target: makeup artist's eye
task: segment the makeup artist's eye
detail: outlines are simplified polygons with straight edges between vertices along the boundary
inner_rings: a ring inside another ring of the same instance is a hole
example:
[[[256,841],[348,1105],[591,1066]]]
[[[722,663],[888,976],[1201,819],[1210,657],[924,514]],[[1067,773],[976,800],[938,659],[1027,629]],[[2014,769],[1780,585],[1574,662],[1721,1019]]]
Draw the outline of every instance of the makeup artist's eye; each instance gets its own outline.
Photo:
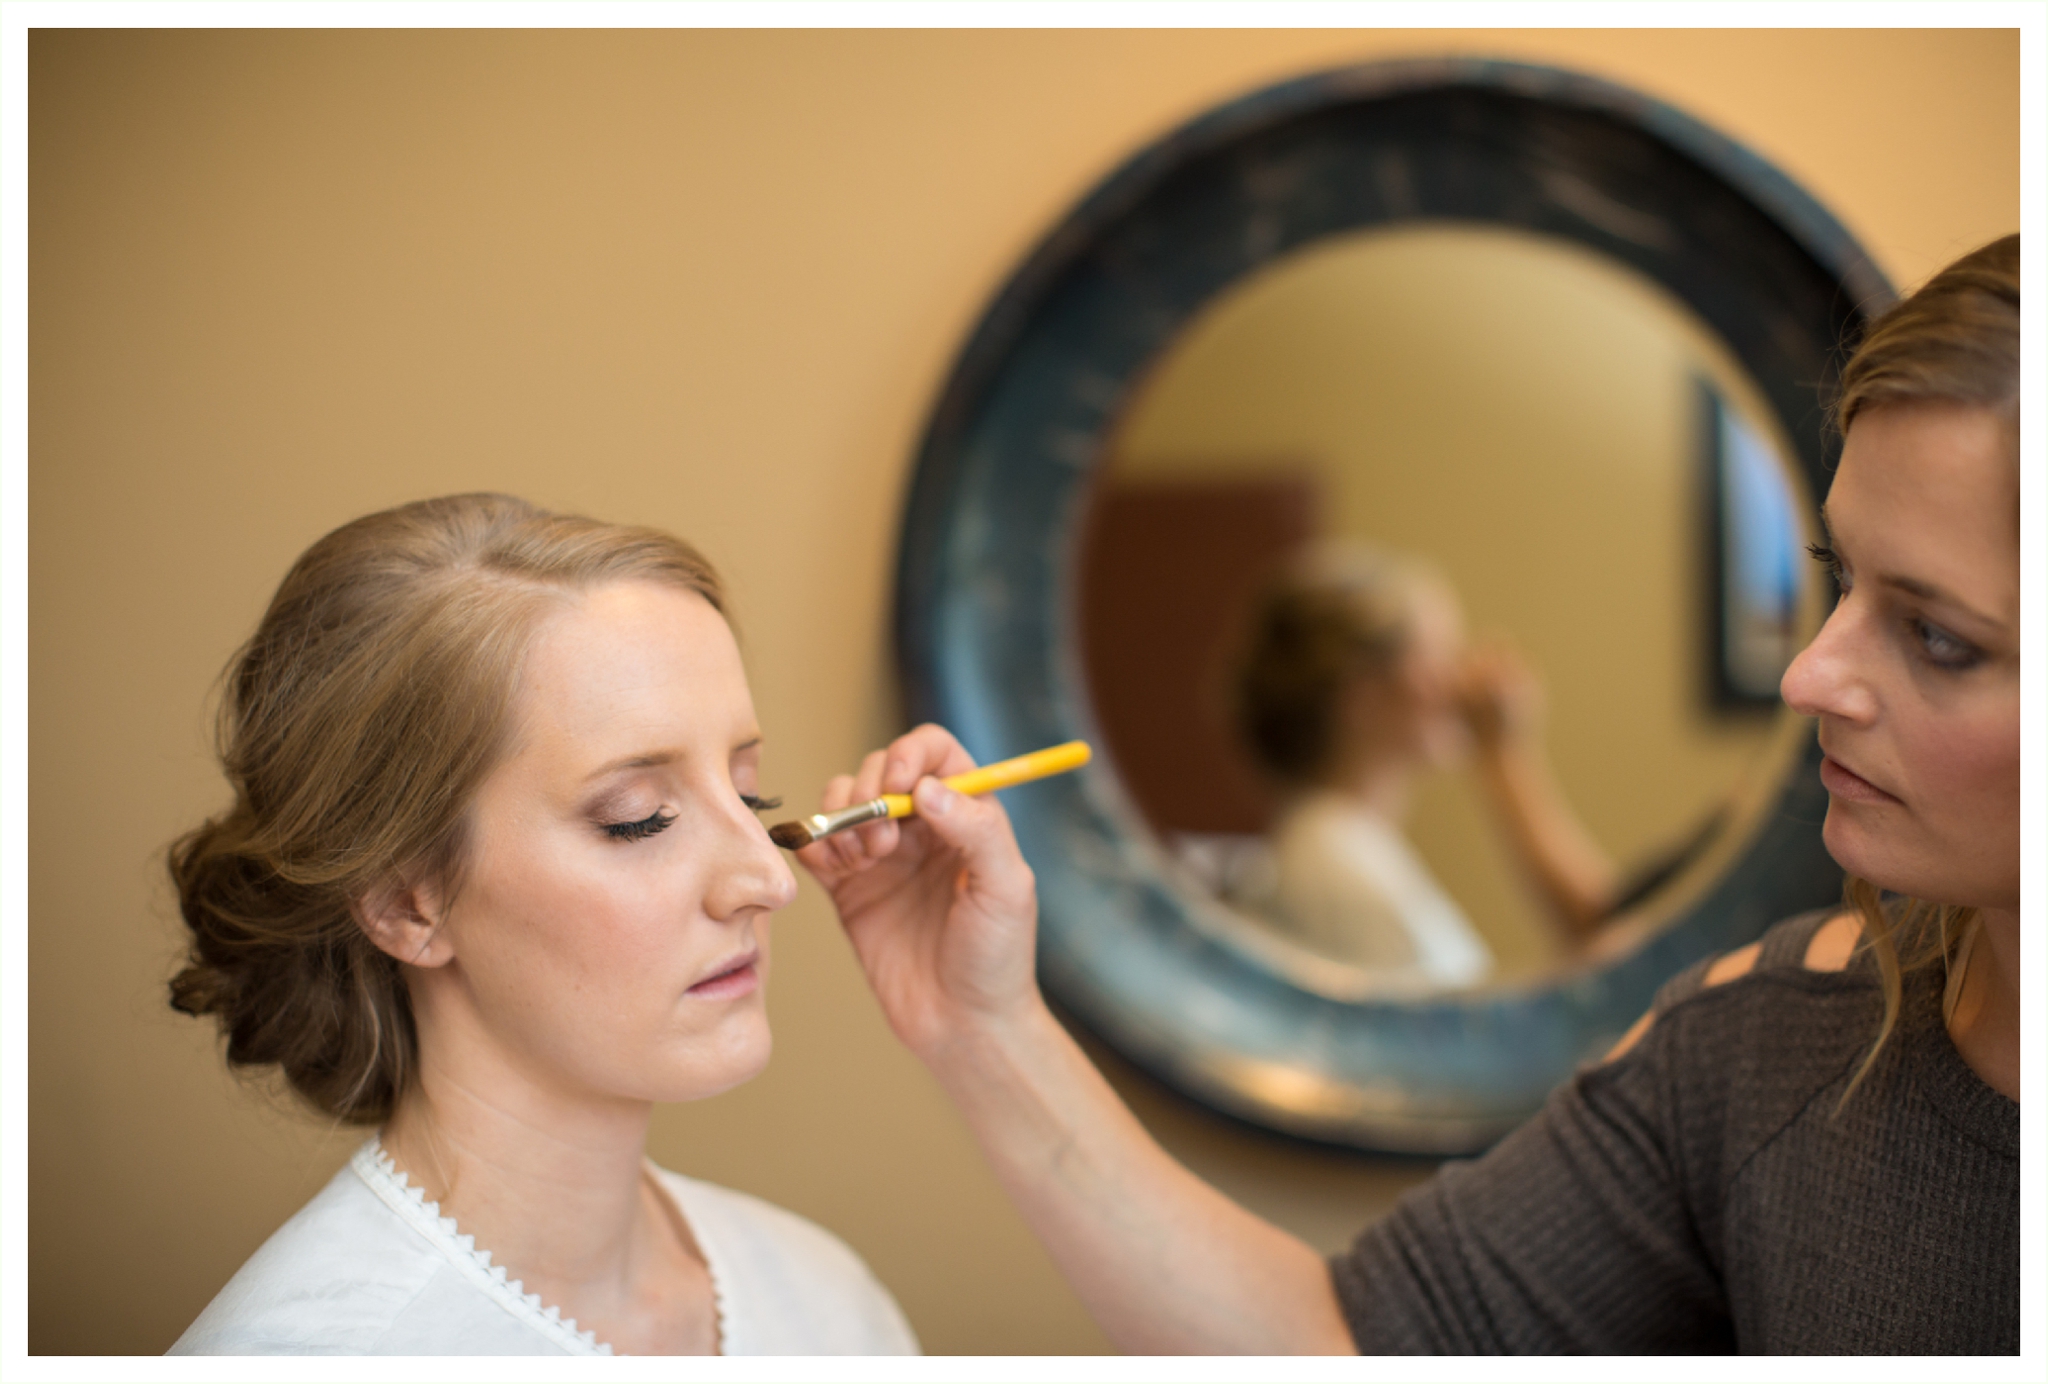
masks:
[[[1962,671],[1979,663],[1985,655],[1977,647],[1937,626],[1917,617],[1907,617],[1908,630],[1917,642],[1921,655],[1934,666],[1950,671]]]
[[[783,800],[779,797],[763,797],[741,793],[741,800],[749,809],[758,812],[779,809]]]
[[[644,839],[667,829],[677,819],[673,814],[658,811],[652,815],[639,821],[604,824],[603,829],[607,835],[615,839],[633,841]]]

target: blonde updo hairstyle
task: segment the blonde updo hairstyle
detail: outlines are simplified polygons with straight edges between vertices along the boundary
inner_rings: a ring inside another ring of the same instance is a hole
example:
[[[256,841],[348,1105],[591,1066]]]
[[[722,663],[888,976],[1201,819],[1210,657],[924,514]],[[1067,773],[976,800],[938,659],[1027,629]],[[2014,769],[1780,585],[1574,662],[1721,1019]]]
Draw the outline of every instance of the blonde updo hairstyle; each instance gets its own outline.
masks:
[[[1259,594],[1236,663],[1234,709],[1238,732],[1265,773],[1283,787],[1299,790],[1323,784],[1337,749],[1340,701],[1347,688],[1362,676],[1389,676],[1400,664],[1413,635],[1420,587],[1434,578],[1415,561],[1360,543],[1331,543],[1311,548],[1291,561]]]
[[[1835,424],[1845,436],[1860,413],[1878,406],[1919,404],[1960,405],[1989,410],[2010,422],[2014,446],[2014,524],[2018,523],[2017,435],[2020,385],[2019,236],[2011,234],[1958,259],[1872,323],[1843,370],[1834,406]],[[1902,1000],[1904,974],[1925,965],[1953,962],[1970,940],[1978,922],[1975,908],[1902,897],[1888,899],[1872,882],[1851,875],[1845,882],[1845,897],[1861,919],[1865,939],[1879,970],[1885,1010],[1878,1036],[1849,1090],[1859,1084],[1896,1025]],[[1947,1003],[1952,1008],[1957,992],[1951,982]],[[1961,971],[1951,966],[1952,982]]]
[[[522,664],[540,618],[581,591],[619,580],[652,581],[694,592],[723,613],[722,585],[709,563],[686,543],[659,531],[552,513],[506,495],[466,494],[416,502],[354,520],[320,539],[290,568],[254,634],[229,664],[217,725],[218,753],[235,798],[227,811],[176,841],[168,862],[191,939],[185,966],[169,984],[173,1008],[217,1018],[233,1068],[278,1068],[292,1089],[320,1111],[346,1123],[380,1124],[390,1113],[415,1071],[417,1040],[400,964],[371,943],[353,913],[357,900],[400,879],[435,879],[452,899],[464,870],[466,813],[477,789],[502,759]]]

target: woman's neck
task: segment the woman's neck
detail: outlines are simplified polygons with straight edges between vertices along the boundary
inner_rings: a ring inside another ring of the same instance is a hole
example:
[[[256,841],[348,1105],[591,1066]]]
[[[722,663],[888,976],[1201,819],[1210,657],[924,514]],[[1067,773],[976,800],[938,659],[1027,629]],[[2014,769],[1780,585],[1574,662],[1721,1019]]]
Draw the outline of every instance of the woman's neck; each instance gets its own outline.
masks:
[[[484,1082],[428,1064],[383,1131],[382,1144],[400,1169],[499,1262],[532,1281],[593,1283],[627,1274],[642,1221],[644,1143],[652,1106],[641,1104],[569,1111],[540,1091],[500,1082]]]
[[[1948,1032],[1967,1064],[1990,1086],[2016,1101],[2020,1090],[2020,1052],[2019,917],[2017,910],[1980,910],[1979,936],[1969,948],[1955,1005],[1948,1019]]]
[[[503,1041],[477,1010],[457,962],[408,976],[420,1058],[416,1075],[381,1134],[385,1150],[409,1178],[528,1291],[624,1353],[711,1354],[721,1349],[715,1295],[707,1262],[678,1210],[645,1172],[644,1149],[653,1104],[592,1089]]]
[[[425,1058],[419,1076],[382,1133],[384,1147],[399,1168],[524,1287],[622,1353],[715,1354],[722,1348],[709,1266],[679,1212],[644,1170],[644,1146],[651,1103],[580,1099],[541,1087],[488,1060],[440,1065]]]

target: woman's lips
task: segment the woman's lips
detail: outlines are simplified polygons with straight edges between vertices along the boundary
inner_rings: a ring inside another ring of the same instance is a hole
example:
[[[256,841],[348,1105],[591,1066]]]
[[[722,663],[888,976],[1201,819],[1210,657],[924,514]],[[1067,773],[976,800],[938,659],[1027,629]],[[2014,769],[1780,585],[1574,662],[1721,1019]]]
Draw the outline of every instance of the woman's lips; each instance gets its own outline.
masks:
[[[759,954],[756,950],[733,960],[705,979],[690,987],[686,992],[689,996],[702,999],[723,999],[740,997],[755,991],[761,982],[757,965]]]
[[[1820,776],[1830,796],[1853,802],[1898,804],[1901,800],[1864,779],[1832,758],[1824,756],[1820,768]]]

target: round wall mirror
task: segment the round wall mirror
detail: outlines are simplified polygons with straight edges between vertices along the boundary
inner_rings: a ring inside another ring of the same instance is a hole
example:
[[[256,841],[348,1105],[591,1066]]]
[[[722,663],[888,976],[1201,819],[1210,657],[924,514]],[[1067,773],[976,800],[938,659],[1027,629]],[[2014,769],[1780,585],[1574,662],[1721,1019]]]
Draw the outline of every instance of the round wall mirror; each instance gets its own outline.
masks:
[[[1041,975],[1056,1000],[1140,1065],[1216,1108],[1300,1135],[1385,1150],[1470,1153],[1523,1119],[1559,1079],[1610,1043],[1684,964],[1840,896],[1840,872],[1825,855],[1812,729],[1778,702],[1777,679],[1832,599],[1806,555],[1832,454],[1816,389],[1887,286],[1849,236],[1786,178],[1672,110],[1586,77],[1514,64],[1380,64],[1304,79],[1225,106],[1142,152],[1088,197],[1017,271],[964,350],[927,431],[906,516],[898,591],[899,659],[914,713],[949,725],[982,760],[1081,736],[1102,752],[1090,772],[1005,795],[1042,893]]]

